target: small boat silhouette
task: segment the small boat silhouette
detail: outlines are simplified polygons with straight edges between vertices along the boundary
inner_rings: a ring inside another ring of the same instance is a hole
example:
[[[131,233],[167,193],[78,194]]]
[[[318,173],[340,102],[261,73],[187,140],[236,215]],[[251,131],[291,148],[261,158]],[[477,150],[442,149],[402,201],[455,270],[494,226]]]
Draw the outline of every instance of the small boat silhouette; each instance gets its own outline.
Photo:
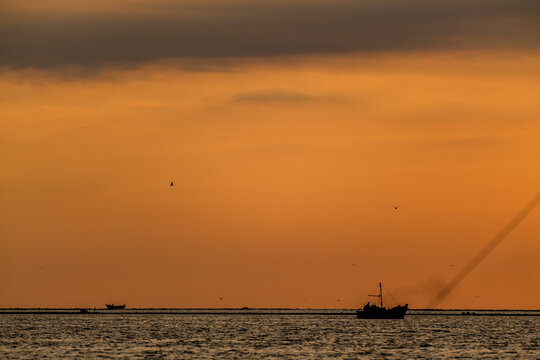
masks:
[[[375,297],[379,297],[380,301],[380,306],[375,305],[377,304],[370,305],[369,302],[363,307],[363,310],[357,310],[356,312],[357,318],[362,319],[403,319],[408,309],[408,303],[403,306],[399,305],[395,307],[386,309],[383,305],[382,288],[382,283],[379,283],[379,295],[369,295]]]
[[[125,304],[121,305],[107,304],[106,305],[107,309],[110,310],[114,310],[125,309],[126,305]]]

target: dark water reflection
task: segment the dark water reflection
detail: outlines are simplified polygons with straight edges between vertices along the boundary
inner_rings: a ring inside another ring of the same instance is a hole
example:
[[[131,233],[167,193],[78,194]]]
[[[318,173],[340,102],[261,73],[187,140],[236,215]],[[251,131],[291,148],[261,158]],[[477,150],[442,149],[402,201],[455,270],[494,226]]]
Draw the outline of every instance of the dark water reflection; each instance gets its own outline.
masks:
[[[190,358],[205,359],[228,358],[299,358],[320,359],[337,358],[352,359],[364,356],[376,358],[441,358],[450,357],[481,358],[506,357],[540,359],[540,317],[477,316],[473,317],[449,316],[410,316],[403,320],[359,320],[351,316],[312,315],[298,316],[276,315],[261,316],[247,315],[82,315],[4,315],[0,316],[0,359],[59,359],[118,358],[133,359],[154,358],[181,359]]]

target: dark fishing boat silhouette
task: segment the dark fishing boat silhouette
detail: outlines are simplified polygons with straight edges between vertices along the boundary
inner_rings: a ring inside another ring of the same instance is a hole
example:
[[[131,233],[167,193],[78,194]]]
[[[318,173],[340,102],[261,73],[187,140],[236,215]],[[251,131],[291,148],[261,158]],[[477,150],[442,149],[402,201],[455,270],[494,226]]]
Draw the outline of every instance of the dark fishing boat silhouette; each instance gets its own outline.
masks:
[[[107,309],[110,310],[116,310],[125,309],[126,305],[125,304],[121,305],[107,304],[106,305]]]
[[[408,309],[408,303],[403,306],[399,305],[395,307],[391,308],[386,308],[383,306],[382,283],[379,283],[379,295],[368,295],[374,297],[378,297],[380,301],[380,306],[375,305],[377,304],[370,305],[369,302],[364,306],[362,310],[357,310],[356,312],[357,318],[362,319],[403,319]]]

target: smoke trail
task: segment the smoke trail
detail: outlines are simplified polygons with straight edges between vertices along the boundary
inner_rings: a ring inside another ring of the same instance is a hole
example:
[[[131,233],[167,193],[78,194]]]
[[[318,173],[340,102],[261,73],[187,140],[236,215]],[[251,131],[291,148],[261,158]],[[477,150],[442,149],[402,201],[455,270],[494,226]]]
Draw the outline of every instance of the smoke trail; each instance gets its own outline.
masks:
[[[481,263],[484,258],[503,240],[536,208],[540,202],[540,192],[525,207],[482,249],[440,292],[433,299],[428,307],[431,308],[438,304],[477,266]]]

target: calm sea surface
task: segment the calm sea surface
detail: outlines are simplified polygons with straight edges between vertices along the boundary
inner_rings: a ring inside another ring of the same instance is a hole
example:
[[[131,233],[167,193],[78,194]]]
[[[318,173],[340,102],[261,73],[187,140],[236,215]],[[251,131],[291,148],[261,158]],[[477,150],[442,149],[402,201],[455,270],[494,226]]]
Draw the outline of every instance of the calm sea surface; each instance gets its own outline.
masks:
[[[352,359],[361,357],[378,358],[540,358],[540,316],[444,316],[426,315],[408,316],[403,320],[358,320],[354,316],[334,315],[328,310],[329,315],[233,314],[208,315],[190,314],[5,314],[0,314],[0,359],[76,359],[109,358],[141,359],[152,358],[181,359],[255,359],[259,358],[320,359],[337,358]]]

